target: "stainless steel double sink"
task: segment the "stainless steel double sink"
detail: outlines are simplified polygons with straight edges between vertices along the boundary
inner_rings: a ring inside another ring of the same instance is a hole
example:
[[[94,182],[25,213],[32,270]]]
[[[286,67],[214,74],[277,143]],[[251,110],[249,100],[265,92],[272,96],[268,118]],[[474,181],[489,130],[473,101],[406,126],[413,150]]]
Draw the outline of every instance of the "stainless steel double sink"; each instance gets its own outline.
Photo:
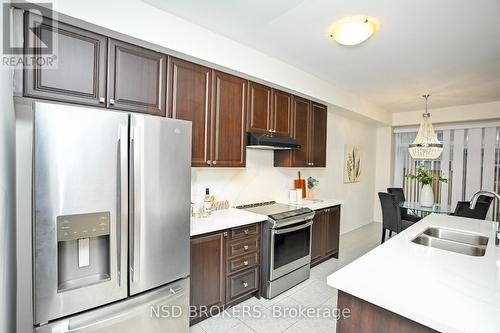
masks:
[[[430,227],[412,240],[412,242],[425,246],[436,248],[461,254],[472,256],[484,256],[489,239],[487,236],[481,234],[446,228],[438,227]]]

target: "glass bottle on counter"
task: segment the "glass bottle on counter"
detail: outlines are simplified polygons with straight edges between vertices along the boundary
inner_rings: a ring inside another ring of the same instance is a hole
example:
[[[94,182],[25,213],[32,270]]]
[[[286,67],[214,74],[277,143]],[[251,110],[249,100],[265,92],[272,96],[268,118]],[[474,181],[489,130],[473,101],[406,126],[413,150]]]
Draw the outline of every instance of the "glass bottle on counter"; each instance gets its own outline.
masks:
[[[203,217],[207,217],[210,216],[212,208],[212,206],[211,197],[209,192],[209,188],[206,188],[206,192],[204,197],[203,208]]]

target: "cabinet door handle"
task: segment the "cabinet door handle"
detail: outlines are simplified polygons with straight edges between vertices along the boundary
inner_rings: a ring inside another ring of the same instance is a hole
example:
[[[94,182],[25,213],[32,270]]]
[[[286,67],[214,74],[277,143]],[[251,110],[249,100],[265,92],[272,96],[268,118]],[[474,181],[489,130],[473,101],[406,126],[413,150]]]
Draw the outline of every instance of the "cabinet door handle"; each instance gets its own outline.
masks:
[[[104,103],[105,102],[105,98],[103,97],[99,97],[99,103]]]
[[[211,165],[212,162],[209,160],[207,160],[207,164],[210,165]]]
[[[249,229],[245,229],[244,232],[245,235],[248,235],[249,233]]]
[[[249,247],[250,246],[246,245],[243,247],[244,251],[248,251]]]
[[[216,165],[217,163],[218,162],[214,160],[212,163],[212,165]]]
[[[114,99],[110,99],[109,101],[110,105],[114,105],[115,104],[115,100]]]
[[[244,288],[247,288],[248,287],[248,283],[244,281],[242,283]]]
[[[224,232],[223,235],[223,237],[227,237],[228,236],[228,232]]]
[[[248,266],[249,264],[249,262],[248,261],[244,261],[243,264],[244,266]]]

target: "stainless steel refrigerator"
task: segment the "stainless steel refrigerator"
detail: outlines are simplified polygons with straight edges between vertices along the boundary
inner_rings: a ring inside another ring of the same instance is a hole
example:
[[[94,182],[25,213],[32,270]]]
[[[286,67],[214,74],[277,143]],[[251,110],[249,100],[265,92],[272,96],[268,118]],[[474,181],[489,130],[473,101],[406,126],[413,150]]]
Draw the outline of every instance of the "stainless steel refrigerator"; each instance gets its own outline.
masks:
[[[34,327],[36,332],[149,332],[188,332],[189,280],[189,225],[191,145],[191,123],[161,117],[47,103],[35,102],[34,107],[34,212],[33,216],[34,294]]]

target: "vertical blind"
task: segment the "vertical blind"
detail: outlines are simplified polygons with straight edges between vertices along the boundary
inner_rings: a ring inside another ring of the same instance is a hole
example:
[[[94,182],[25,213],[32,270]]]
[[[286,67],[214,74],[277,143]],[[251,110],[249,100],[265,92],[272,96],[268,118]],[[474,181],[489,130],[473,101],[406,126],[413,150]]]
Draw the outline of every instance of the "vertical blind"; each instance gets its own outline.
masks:
[[[408,132],[394,133],[395,139],[395,154],[394,159],[395,163],[394,186],[404,188],[407,201],[419,201],[420,185],[414,180],[407,179],[406,175],[415,172],[417,166],[423,164],[435,176],[441,176],[448,179],[448,184],[435,181],[432,185],[436,202],[450,205],[453,210],[458,201],[468,201],[474,193],[480,190],[489,190],[500,193],[500,127],[486,127],[447,129],[437,131],[438,139],[444,144],[444,150],[439,159],[424,162],[413,160],[409,154],[408,147],[418,132]],[[498,221],[500,220],[500,206],[495,200],[490,209],[488,218]]]

